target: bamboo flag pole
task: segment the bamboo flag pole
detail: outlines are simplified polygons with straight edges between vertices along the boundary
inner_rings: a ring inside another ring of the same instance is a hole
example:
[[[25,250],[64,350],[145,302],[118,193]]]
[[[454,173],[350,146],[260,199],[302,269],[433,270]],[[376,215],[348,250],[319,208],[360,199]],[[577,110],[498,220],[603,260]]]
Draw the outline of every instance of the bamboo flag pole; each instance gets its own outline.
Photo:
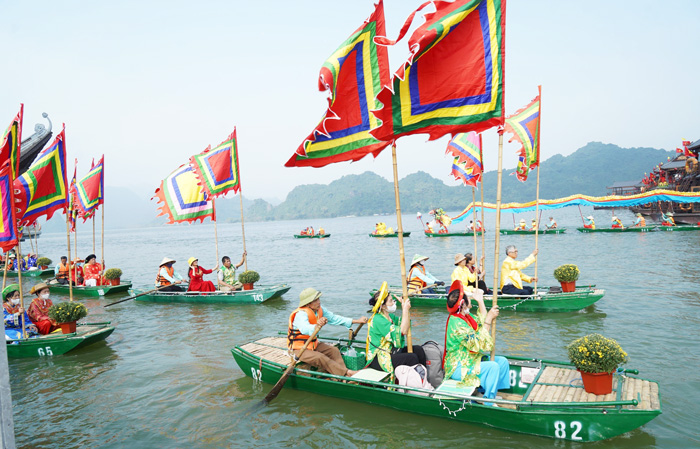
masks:
[[[18,279],[20,298],[20,305],[23,310],[24,308],[23,296],[22,277],[22,266],[21,243],[18,238],[17,253],[17,264]],[[24,317],[24,313],[21,314],[22,328],[22,335],[25,340],[27,337],[25,321]]]
[[[103,275],[106,268],[104,261],[105,259],[104,250],[104,199],[101,205],[101,253],[102,269],[102,273]]]
[[[396,152],[396,146],[395,141],[392,144],[392,151],[393,173],[397,221],[401,272],[403,301],[408,301],[408,289],[406,275],[406,268],[404,248],[403,232],[398,181],[397,159]],[[413,352],[412,340],[410,322],[410,310],[409,313],[409,326],[407,336],[407,348],[409,353]]]
[[[32,251],[33,253],[34,251],[34,242],[33,237],[31,233],[31,231],[29,231],[28,234],[29,239]],[[21,240],[21,235],[20,238]]]
[[[497,176],[497,190],[496,211],[495,236],[494,278],[493,287],[493,296],[492,307],[497,307],[498,291],[500,284],[498,276],[499,272],[500,231],[501,207],[502,179],[502,166],[503,144],[503,129],[499,133],[498,161]],[[491,356],[490,360],[495,360],[496,326],[496,318],[493,318],[491,325],[491,331],[493,342],[494,343],[491,352]]]
[[[3,291],[6,286],[7,273],[9,264],[9,251],[8,251],[4,253],[4,260],[5,264],[3,272],[3,280],[2,287]]]
[[[77,275],[74,276],[74,271],[75,273],[77,267],[71,268],[73,264],[72,265],[70,260],[71,256],[71,252],[70,231],[70,214],[72,214],[70,207],[66,214],[67,238],[67,247],[68,261],[69,277],[68,281],[69,289],[69,297],[71,302],[73,298],[72,286],[74,277],[77,281]]]
[[[540,221],[539,201],[540,185],[540,157],[541,153],[540,142],[541,116],[541,86],[538,86],[539,107],[537,128],[536,132],[537,158],[537,172],[536,195],[536,212],[535,216],[537,221],[536,223],[535,244],[535,251],[538,252],[538,241]],[[536,256],[535,267],[534,294],[537,295],[538,259],[540,258]]]
[[[241,219],[242,235],[243,251],[246,255],[244,262],[245,264],[245,271],[248,271],[247,260],[247,253],[245,239],[244,215],[243,212],[242,193],[242,189],[240,187],[239,190],[240,205],[241,213]]]
[[[216,267],[218,271],[219,265],[219,256],[218,235],[217,225],[215,200],[216,199],[212,198],[212,202],[214,215],[213,219],[214,225],[215,236],[216,258]],[[218,286],[218,272],[217,274],[217,288]]]
[[[472,201],[473,213],[472,228],[474,244],[474,251],[473,255],[476,268],[478,268],[477,260],[478,262],[477,253],[477,217],[475,205],[475,188],[473,185],[472,190]],[[475,287],[476,289],[478,286],[478,274],[477,279]]]
[[[95,215],[93,212],[92,217],[92,234],[93,240],[92,238],[93,243],[92,248],[92,253],[95,254],[96,252],[96,239],[95,220]]]
[[[35,247],[37,259],[39,256],[38,237],[38,235],[36,229],[36,223],[35,221],[34,229]]]
[[[481,265],[485,272],[485,237],[484,204],[484,181],[483,158],[483,146],[482,135],[480,132],[479,137],[479,141],[481,165],[482,167],[480,192],[481,206],[481,241],[482,245],[481,256]]]

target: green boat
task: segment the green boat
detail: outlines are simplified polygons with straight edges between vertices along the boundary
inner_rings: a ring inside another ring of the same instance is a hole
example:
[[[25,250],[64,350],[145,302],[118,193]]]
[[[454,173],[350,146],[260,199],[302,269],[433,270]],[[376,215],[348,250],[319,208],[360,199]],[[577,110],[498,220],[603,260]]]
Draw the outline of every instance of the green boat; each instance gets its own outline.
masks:
[[[576,288],[574,292],[549,293],[550,287],[544,287],[535,295],[528,296],[498,295],[498,306],[500,310],[511,310],[521,312],[570,312],[583,309],[592,305],[602,298],[605,293],[605,289],[598,289],[590,286]],[[431,307],[446,308],[447,290],[443,287],[435,287],[436,294],[409,294],[412,307]],[[389,291],[399,297],[403,294],[401,287],[392,286]],[[484,295],[484,302],[487,308],[492,306],[492,296]],[[370,291],[370,296],[374,295],[377,290]],[[397,306],[401,307],[401,303],[397,300]]]
[[[68,334],[54,333],[33,338],[13,340],[7,340],[7,350],[8,358],[49,357],[56,355],[61,355],[73,350],[81,348],[106,339],[115,329],[109,322],[96,323],[78,324],[76,332]]]
[[[398,237],[398,232],[393,232],[395,233],[377,234],[370,233],[369,236],[375,238],[394,238]],[[403,232],[403,237],[409,237],[411,233],[411,232]]]
[[[660,231],[670,232],[683,231],[695,231],[700,230],[700,226],[692,225],[679,225],[675,226],[659,226],[657,229]]]
[[[269,286],[257,285],[251,290],[239,290],[231,292],[216,291],[214,292],[155,292],[135,298],[133,300],[140,301],[175,303],[195,303],[206,304],[215,303],[238,304],[257,304],[282,295],[292,288],[286,284],[281,284]],[[144,290],[132,290],[130,294],[137,295],[144,292]]]
[[[72,294],[79,296],[100,297],[120,293],[128,293],[132,286],[132,282],[126,282],[116,286],[111,285],[95,286],[96,287],[88,286],[72,286]],[[49,288],[51,292],[60,293],[68,296],[70,291],[68,285],[58,284],[49,284]]]
[[[437,233],[431,233],[427,231],[423,231],[427,237],[443,237],[464,236],[474,236],[474,232],[459,232]],[[476,235],[480,235],[484,232],[480,231],[476,233],[478,234]]]
[[[520,230],[500,229],[500,234],[505,235],[520,235],[518,234],[527,235],[533,235],[537,232],[534,230]],[[539,235],[552,234],[562,234],[566,232],[566,228],[558,228],[554,229],[549,229],[539,230]]]
[[[41,270],[43,269],[22,271],[22,277],[47,277],[54,276],[55,272],[54,268],[49,268]],[[7,270],[7,277],[18,277],[18,272],[13,270]]]
[[[322,234],[306,235],[296,234],[295,233],[294,238],[302,238],[319,239],[328,238],[332,235],[330,234]]]
[[[636,232],[650,232],[655,231],[659,228],[656,226],[645,226],[643,227],[614,228],[599,228],[595,229],[579,227],[577,230],[582,233],[596,233],[600,232],[607,233]]]
[[[374,370],[363,370],[351,378],[318,372],[304,364],[297,366],[287,380],[284,387],[316,394],[392,408],[398,410],[515,432],[571,441],[588,442],[603,440],[627,433],[644,425],[661,413],[661,403],[658,382],[632,377],[633,370],[614,374],[613,393],[598,396],[584,392],[579,372],[568,363],[513,357],[509,357],[511,389],[498,391],[502,399],[486,399],[472,395],[473,388],[459,388],[453,380],[447,380],[435,390],[398,386],[387,381],[388,373]],[[257,382],[276,384],[290,362],[285,337],[268,337],[232,348],[232,355],[242,371]],[[343,348],[350,344],[364,358],[365,341],[326,340]]]

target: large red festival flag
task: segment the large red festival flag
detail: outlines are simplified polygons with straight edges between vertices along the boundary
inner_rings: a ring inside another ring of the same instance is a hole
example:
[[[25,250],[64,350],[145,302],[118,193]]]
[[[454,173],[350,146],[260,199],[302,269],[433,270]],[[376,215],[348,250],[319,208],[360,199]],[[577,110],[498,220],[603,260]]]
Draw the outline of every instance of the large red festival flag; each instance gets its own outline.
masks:
[[[372,135],[381,140],[390,141],[404,135],[427,133],[431,141],[447,134],[473,131],[478,132],[503,124],[504,110],[505,0],[457,0],[453,2],[435,0],[422,5],[420,9],[431,3],[436,8],[435,12],[424,14],[425,22],[413,34],[408,42],[411,52],[408,59],[393,77],[390,85],[382,89],[377,98],[383,106],[373,114],[382,122],[381,126],[371,131]]]
[[[85,220],[91,216],[104,201],[104,154],[96,166],[93,161],[91,169],[86,175],[76,182],[75,187],[75,205],[79,216]]]
[[[322,66],[319,79],[319,91],[328,91],[328,108],[318,125],[297,149],[295,153],[286,163],[286,167],[303,166],[321,167],[331,163],[359,160],[371,153],[376,157],[391,142],[381,142],[370,134],[370,130],[379,126],[381,122],[370,112],[380,106],[376,99],[377,94],[389,81],[390,75],[387,47],[375,44],[374,37],[385,37],[385,27],[383,1],[380,0],[369,18],[344,42],[338,47]]]
[[[13,185],[12,172],[11,167],[9,162],[5,162],[0,169],[0,248],[4,252],[8,251],[19,243],[14,203]]]
[[[68,190],[66,178],[65,126],[55,138],[51,145],[40,152],[34,164],[23,174],[14,181],[16,214],[19,226],[25,226],[35,222],[38,218],[45,216],[48,221],[56,211],[61,210],[65,211],[68,206]]]
[[[198,180],[199,184],[203,190],[210,199],[223,195],[232,190],[236,193],[240,190],[240,183],[236,129],[234,128],[233,133],[223,142],[216,147],[212,149],[208,147],[201,153],[190,158],[190,165],[194,174]]]
[[[19,168],[20,153],[22,129],[23,115],[23,104],[21,104],[19,112],[11,122],[0,141],[0,165],[4,165],[5,161],[9,160],[10,164],[12,179],[16,179]]]
[[[505,124],[505,132],[513,134],[513,136],[509,141],[517,140],[521,145],[519,152],[518,163],[515,174],[520,181],[525,182],[530,171],[539,165],[540,159],[540,108],[541,86],[538,86],[538,95],[526,106],[507,118]]]

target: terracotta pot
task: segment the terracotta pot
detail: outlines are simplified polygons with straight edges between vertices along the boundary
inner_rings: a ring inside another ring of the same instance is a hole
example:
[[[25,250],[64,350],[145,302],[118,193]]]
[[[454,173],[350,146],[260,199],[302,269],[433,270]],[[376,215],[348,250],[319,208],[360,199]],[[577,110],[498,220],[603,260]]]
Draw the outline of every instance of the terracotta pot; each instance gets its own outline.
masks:
[[[60,322],[60,326],[63,334],[67,334],[76,332],[76,322],[74,321],[75,322],[61,323]]]
[[[120,285],[120,278],[117,278],[113,279],[109,279],[106,281],[110,284],[108,285],[116,286]]]
[[[598,395],[604,395],[612,392],[613,384],[613,373],[609,373],[605,372],[601,373],[588,373],[579,371],[582,377],[584,388],[586,392]]]
[[[572,282],[560,282],[561,286],[563,292],[574,292],[576,287],[576,282],[574,281],[570,281]]]
[[[243,286],[243,290],[253,290],[254,286],[254,284],[252,283],[244,283]]]
[[[41,269],[44,270],[48,269],[48,265],[41,265]]]

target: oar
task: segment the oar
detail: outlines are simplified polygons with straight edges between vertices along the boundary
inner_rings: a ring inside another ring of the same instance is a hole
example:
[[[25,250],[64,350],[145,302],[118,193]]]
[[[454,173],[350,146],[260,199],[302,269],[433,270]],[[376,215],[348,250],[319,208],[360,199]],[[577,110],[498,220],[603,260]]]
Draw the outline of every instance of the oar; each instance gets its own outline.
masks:
[[[149,294],[162,289],[169,286],[170,285],[165,285],[146,292],[130,297],[111,303],[104,306],[105,308],[114,305],[142,296]]]
[[[289,376],[294,369],[296,365],[301,359],[301,357],[307,348],[310,343],[314,340],[317,334],[320,330],[322,326],[316,326],[315,330],[310,337],[305,343],[296,359],[292,360],[285,371],[281,377],[269,393],[265,396],[264,401],[265,403],[269,403],[275,398],[276,398],[286,382]]]
[[[364,324],[365,323],[360,323],[356,330],[349,329],[349,337],[350,343],[349,341],[348,346],[355,338]]]
[[[437,286],[437,284],[431,284],[419,289],[409,290],[409,294],[416,294],[421,292],[426,289]]]

